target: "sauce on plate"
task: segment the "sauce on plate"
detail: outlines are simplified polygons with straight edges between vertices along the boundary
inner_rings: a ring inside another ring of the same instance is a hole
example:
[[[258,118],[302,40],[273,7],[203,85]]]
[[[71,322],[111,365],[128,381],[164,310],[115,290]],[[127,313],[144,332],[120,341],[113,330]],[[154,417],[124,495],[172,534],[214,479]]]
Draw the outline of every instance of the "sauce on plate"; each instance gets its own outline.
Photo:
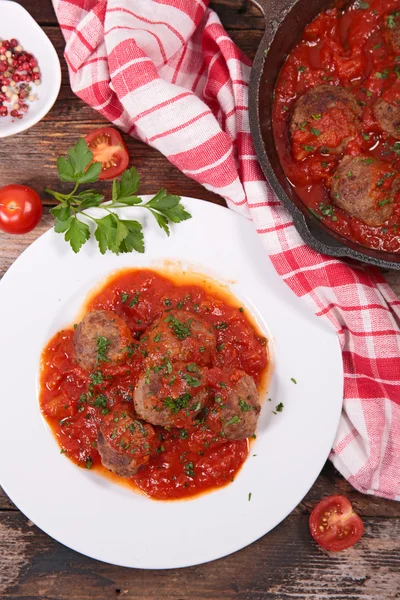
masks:
[[[214,328],[217,339],[216,353],[207,375],[207,385],[218,397],[223,398],[231,383],[226,373],[244,372],[253,378],[259,390],[264,385],[269,366],[268,343],[237,299],[204,278],[164,274],[148,269],[123,270],[110,278],[94,293],[85,306],[84,313],[96,310],[112,311],[124,320],[132,333],[133,343],[127,346],[125,362],[119,363],[103,362],[90,373],[82,369],[76,359],[74,344],[74,327],[64,329],[56,334],[43,350],[40,379],[40,407],[61,448],[61,452],[79,466],[105,473],[97,447],[99,428],[103,420],[117,403],[132,404],[133,391],[145,367],[148,329],[157,318],[171,310],[188,311],[188,316],[194,313]],[[249,440],[228,440],[223,436],[218,412],[211,407],[182,428],[153,426],[159,439],[157,450],[134,476],[122,480],[116,474],[111,475],[155,499],[168,500],[189,497],[227,484],[233,480],[248,455]]]

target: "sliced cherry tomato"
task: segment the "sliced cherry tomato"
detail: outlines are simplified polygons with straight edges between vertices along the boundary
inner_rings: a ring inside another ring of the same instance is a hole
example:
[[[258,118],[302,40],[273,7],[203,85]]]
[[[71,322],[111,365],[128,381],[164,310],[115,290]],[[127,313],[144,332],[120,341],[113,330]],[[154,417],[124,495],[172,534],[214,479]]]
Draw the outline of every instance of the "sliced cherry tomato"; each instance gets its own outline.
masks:
[[[119,132],[111,127],[104,127],[95,130],[87,135],[85,139],[93,155],[93,162],[102,162],[102,169],[98,179],[102,180],[113,179],[122,173],[127,167],[129,163],[129,155],[126,147]]]
[[[363,523],[359,516],[353,512],[352,506],[348,499],[340,495],[326,497],[314,508],[310,516],[309,522],[310,532],[317,543],[324,548],[330,551],[340,551],[348,548],[354,545],[361,537],[364,531]]]
[[[5,232],[15,234],[24,234],[34,229],[41,219],[42,213],[42,202],[38,194],[32,189],[26,186],[15,184],[6,186],[0,189],[0,229]]]

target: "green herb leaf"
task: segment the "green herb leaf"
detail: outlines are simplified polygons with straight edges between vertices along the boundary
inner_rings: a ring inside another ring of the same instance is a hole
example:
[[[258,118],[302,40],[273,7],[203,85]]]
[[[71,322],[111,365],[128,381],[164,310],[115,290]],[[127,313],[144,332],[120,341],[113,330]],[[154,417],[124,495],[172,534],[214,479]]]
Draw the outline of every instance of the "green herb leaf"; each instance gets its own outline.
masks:
[[[82,222],[76,217],[71,217],[70,220],[64,222],[56,221],[56,226],[55,228],[56,232],[63,232],[60,229],[60,223],[69,224],[68,230],[65,230],[65,240],[69,242],[72,248],[75,253],[79,252],[83,244],[89,239],[90,235],[90,230],[87,224]]]
[[[71,214],[71,209],[69,205],[64,205],[60,204],[50,209],[50,211],[55,218],[59,221],[65,222],[66,221],[70,218]]]
[[[123,173],[120,181],[116,180],[113,181],[112,196],[112,202],[130,205],[141,204],[141,199],[135,195],[140,185],[140,177],[136,167],[132,167]]]
[[[229,425],[237,423],[241,420],[238,415],[234,415],[233,417],[225,422],[225,425]]]

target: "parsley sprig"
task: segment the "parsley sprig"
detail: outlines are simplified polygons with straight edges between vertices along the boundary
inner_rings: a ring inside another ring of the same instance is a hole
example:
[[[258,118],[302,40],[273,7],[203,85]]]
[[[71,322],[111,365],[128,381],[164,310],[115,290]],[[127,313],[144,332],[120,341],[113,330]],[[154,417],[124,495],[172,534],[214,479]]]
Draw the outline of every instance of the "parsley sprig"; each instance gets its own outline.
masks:
[[[79,217],[82,215],[95,224],[94,234],[102,255],[108,250],[117,254],[135,251],[143,253],[145,248],[142,224],[135,220],[122,219],[115,209],[137,206],[147,209],[154,217],[161,228],[170,236],[169,223],[177,223],[192,218],[179,201],[181,197],[169,194],[162,188],[153,198],[146,202],[136,195],[140,184],[140,177],[135,167],[125,170],[119,180],[113,179],[111,200],[105,201],[104,195],[95,189],[77,190],[81,185],[97,182],[101,171],[101,163],[92,162],[93,155],[83,137],[68,152],[68,156],[57,158],[58,175],[61,181],[76,184],[68,195],[47,188],[44,190],[60,203],[49,211],[55,216],[55,232],[64,234],[65,241],[69,242],[74,252],[78,252],[91,236],[91,230],[88,224]],[[101,208],[107,215],[99,217],[85,211],[94,207]]]

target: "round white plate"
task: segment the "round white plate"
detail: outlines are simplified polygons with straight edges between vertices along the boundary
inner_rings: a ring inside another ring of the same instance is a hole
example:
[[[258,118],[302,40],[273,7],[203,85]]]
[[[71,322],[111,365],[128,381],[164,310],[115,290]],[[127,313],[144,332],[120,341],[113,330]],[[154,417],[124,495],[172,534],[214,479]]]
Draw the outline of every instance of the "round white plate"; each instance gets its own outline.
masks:
[[[243,548],[271,530],[295,508],[315,481],[329,453],[337,427],[342,401],[342,362],[337,335],[312,314],[277,276],[250,222],[227,209],[202,201],[186,198],[182,200],[194,217],[174,227],[169,239],[148,215],[141,214],[144,209],[126,209],[124,215],[141,219],[145,226],[146,254],[100,255],[94,242],[89,241],[76,256],[59,234],[49,231],[32,244],[15,262],[0,284],[0,376],[0,483],[18,508],[41,529],[70,548],[97,559],[123,566],[143,568],[169,568],[189,566],[219,558]],[[178,261],[179,267],[205,273],[228,285],[249,309],[275,345],[276,366],[268,396],[263,405],[255,442],[249,457],[234,482],[226,487],[191,500],[170,502],[153,501],[87,470],[78,468],[63,455],[40,413],[37,398],[39,358],[43,346],[59,328],[72,322],[87,294],[103,278],[118,268],[156,266],[165,261]],[[283,411],[275,415],[272,411],[280,401],[285,405]]]

